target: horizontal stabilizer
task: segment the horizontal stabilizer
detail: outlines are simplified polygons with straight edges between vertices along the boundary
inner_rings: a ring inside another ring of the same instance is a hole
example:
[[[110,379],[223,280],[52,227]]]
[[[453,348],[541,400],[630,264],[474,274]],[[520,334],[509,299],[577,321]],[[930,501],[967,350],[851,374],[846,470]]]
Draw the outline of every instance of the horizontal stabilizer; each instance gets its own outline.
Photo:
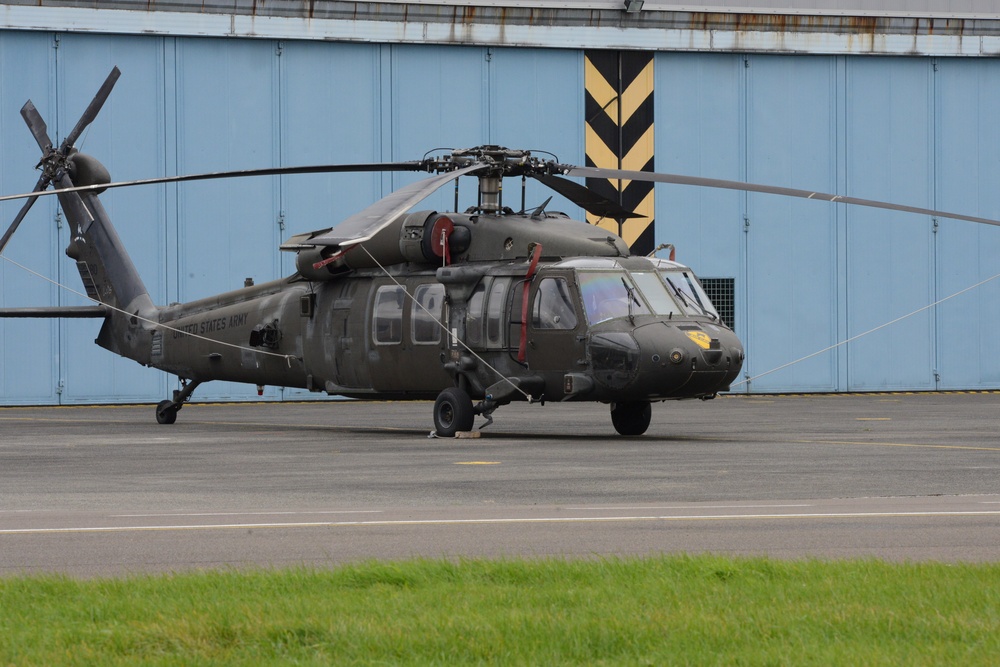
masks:
[[[104,306],[68,306],[66,307],[0,308],[0,318],[105,318],[110,314],[110,310]]]

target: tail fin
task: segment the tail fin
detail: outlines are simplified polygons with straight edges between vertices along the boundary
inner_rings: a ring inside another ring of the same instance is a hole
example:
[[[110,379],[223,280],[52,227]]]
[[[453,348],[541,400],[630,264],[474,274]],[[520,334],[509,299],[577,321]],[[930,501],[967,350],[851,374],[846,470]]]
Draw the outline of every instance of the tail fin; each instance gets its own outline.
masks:
[[[150,335],[140,333],[151,328],[147,322],[156,320],[157,309],[153,304],[149,294],[97,195],[91,192],[81,193],[74,192],[57,195],[70,222],[73,237],[65,253],[75,261],[88,298],[108,307],[109,313],[96,341],[100,345],[115,353],[143,363],[149,363]],[[57,187],[71,187],[75,184],[67,175],[58,181]]]

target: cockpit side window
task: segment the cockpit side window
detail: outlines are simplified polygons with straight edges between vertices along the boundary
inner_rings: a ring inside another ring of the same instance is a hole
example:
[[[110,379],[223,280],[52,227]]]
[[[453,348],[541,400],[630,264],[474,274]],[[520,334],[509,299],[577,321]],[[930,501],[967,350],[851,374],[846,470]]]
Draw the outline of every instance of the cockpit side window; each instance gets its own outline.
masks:
[[[572,294],[567,279],[559,277],[549,277],[541,280],[538,286],[533,305],[531,319],[532,327],[536,329],[546,329],[571,330],[577,328],[578,318]]]
[[[471,346],[481,346],[483,338],[484,310],[486,292],[484,284],[480,283],[476,288],[468,301],[466,324],[466,335],[467,343]]]
[[[486,337],[488,345],[496,347],[502,345],[503,341],[503,314],[506,303],[506,291],[510,281],[509,278],[495,278],[490,289],[487,308]]]

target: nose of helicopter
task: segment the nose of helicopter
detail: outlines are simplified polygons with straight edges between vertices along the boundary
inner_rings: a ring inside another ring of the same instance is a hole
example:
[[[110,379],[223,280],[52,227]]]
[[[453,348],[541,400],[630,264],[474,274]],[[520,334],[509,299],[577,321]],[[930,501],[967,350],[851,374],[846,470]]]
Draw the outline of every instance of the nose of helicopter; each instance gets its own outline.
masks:
[[[739,374],[744,358],[743,346],[733,332],[727,328],[711,324],[673,324],[660,321],[637,327],[633,333],[639,348],[637,382],[635,389],[652,398],[680,398],[710,396],[720,391],[726,391]]]

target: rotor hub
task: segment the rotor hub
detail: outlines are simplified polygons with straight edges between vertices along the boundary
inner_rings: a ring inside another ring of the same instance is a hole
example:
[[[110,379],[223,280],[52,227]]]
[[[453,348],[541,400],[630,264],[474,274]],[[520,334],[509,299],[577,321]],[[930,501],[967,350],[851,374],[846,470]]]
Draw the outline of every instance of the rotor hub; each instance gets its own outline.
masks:
[[[481,213],[492,214],[499,213],[503,209],[502,198],[502,179],[509,177],[533,177],[565,173],[565,167],[558,163],[555,155],[549,154],[554,159],[548,160],[533,156],[529,150],[511,149],[497,145],[483,145],[465,149],[454,149],[440,158],[426,158],[423,163],[428,171],[442,173],[480,164],[481,168],[473,173],[479,178],[479,202],[477,208]]]
[[[533,156],[530,150],[512,149],[497,145],[483,145],[475,147],[462,149],[455,149],[439,158],[430,158],[423,160],[427,170],[440,173],[450,171],[480,163],[484,169],[479,174],[480,178],[486,177],[499,178],[547,174],[564,173],[565,169],[564,165],[559,164],[556,156],[552,154],[549,160]]]

